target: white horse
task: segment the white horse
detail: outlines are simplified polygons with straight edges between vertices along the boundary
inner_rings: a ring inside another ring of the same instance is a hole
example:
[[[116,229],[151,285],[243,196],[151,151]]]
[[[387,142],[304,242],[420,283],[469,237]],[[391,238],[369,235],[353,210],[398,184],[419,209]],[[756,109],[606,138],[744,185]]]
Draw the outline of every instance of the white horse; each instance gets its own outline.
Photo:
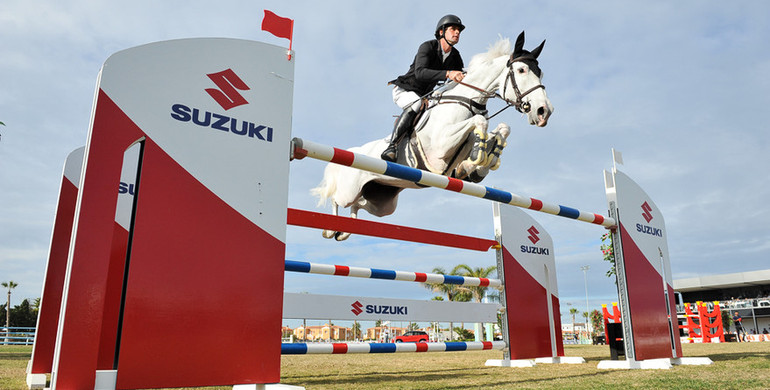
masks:
[[[502,122],[487,135],[488,122],[486,104],[489,98],[500,97],[526,115],[531,125],[545,127],[553,108],[540,81],[541,72],[536,61],[546,41],[530,52],[523,49],[524,31],[518,37],[512,52],[509,39],[501,39],[490,47],[488,52],[474,56],[469,65],[465,79],[460,83],[450,83],[434,91],[428,98],[428,106],[410,138],[401,141],[398,147],[398,163],[444,175],[479,182],[492,170],[498,168],[500,155],[510,132],[509,126]],[[399,193],[406,188],[422,188],[413,182],[330,163],[326,167],[322,183],[310,192],[319,197],[319,207],[331,197],[334,215],[338,215],[338,207],[349,208],[351,217],[356,218],[360,208],[378,217],[392,214],[396,208]],[[347,150],[378,158],[388,144],[388,137]],[[350,233],[323,230],[323,237],[345,240]]]

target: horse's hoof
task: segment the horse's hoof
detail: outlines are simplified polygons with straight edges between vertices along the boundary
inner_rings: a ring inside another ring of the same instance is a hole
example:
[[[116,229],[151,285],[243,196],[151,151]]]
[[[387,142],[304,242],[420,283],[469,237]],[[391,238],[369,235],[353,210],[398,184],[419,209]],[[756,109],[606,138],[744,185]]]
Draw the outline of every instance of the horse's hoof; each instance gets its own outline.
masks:
[[[350,233],[340,232],[336,232],[334,236],[335,240],[338,241],[343,241],[350,237],[351,234]]]
[[[329,239],[334,238],[340,233],[332,230],[323,230],[322,232],[322,236],[325,238]]]

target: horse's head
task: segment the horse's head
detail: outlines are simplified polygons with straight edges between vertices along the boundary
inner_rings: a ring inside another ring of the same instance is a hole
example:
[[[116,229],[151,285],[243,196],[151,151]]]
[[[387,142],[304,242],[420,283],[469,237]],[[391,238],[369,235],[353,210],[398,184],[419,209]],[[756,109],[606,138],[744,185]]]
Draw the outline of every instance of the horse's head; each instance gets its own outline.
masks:
[[[527,115],[530,124],[540,127],[546,126],[553,109],[541,81],[542,74],[537,59],[545,45],[545,40],[537,47],[531,51],[524,50],[525,35],[523,31],[518,37],[514,49],[509,58],[507,64],[508,71],[502,86],[502,95],[507,102],[515,107],[519,111]]]

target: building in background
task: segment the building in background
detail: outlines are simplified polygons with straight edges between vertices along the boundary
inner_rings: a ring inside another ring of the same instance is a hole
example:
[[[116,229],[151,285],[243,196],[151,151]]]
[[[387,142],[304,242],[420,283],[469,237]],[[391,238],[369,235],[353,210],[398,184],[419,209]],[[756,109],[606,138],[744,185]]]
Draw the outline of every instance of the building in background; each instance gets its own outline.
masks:
[[[684,316],[684,304],[690,304],[698,301],[707,302],[719,301],[721,310],[730,312],[731,316],[737,311],[743,319],[743,326],[749,335],[762,335],[766,329],[770,333],[770,269],[755,271],[703,276],[699,277],[673,280],[673,287],[677,296],[677,311],[680,318]],[[731,331],[736,330],[733,325]]]

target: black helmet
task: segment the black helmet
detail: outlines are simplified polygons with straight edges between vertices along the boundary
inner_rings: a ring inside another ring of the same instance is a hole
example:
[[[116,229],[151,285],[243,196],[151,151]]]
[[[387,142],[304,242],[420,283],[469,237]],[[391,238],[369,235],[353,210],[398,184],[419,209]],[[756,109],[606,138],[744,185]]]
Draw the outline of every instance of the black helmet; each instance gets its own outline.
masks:
[[[460,31],[463,31],[465,27],[462,23],[460,18],[457,15],[449,14],[442,17],[437,24],[435,31],[435,35],[436,39],[440,39],[441,35],[439,33],[440,30],[444,30],[446,26],[451,25],[458,26]]]

